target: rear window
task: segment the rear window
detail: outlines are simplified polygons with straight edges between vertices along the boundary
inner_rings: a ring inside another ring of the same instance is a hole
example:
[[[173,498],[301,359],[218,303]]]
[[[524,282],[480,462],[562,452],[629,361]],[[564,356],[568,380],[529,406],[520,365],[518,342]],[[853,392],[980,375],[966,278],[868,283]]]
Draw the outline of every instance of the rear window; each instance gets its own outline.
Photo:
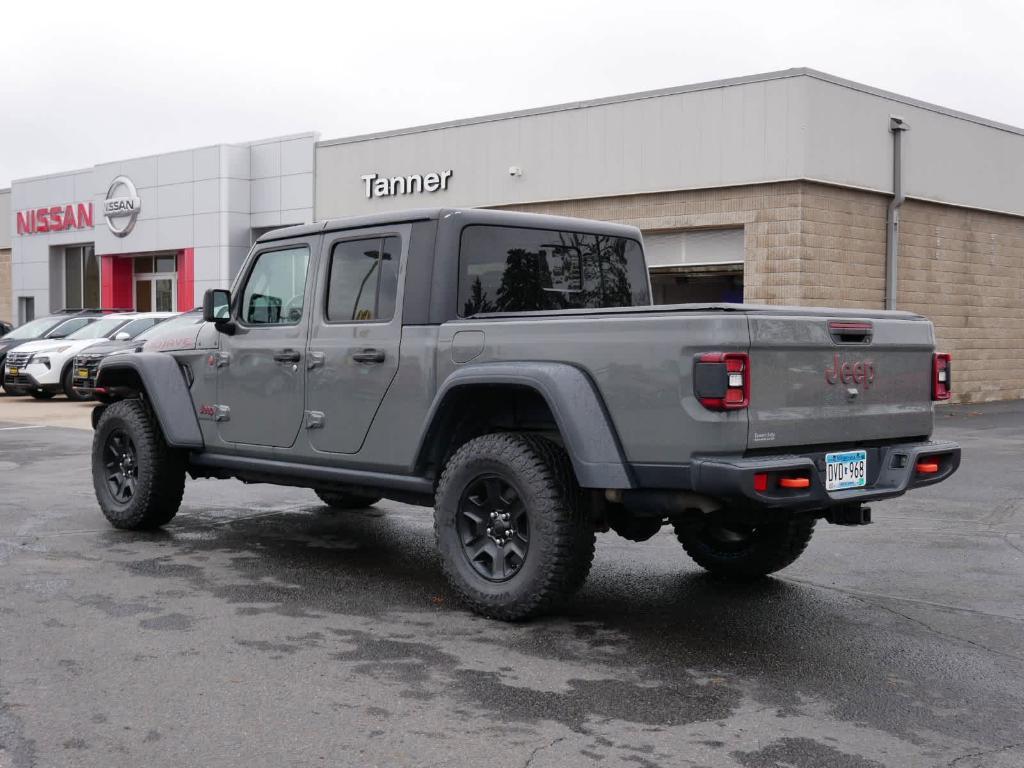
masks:
[[[471,225],[462,230],[460,251],[459,300],[460,315],[466,317],[482,313],[638,306],[650,305],[649,284],[641,246],[637,241],[619,237],[537,229],[482,225]]]

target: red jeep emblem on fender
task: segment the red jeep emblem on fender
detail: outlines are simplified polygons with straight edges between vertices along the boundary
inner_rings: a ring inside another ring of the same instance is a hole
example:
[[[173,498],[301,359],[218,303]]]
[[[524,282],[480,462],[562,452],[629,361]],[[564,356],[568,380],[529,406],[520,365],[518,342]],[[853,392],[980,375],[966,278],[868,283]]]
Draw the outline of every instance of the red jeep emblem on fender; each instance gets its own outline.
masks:
[[[839,382],[846,384],[860,384],[866,389],[870,388],[874,381],[875,375],[874,361],[869,360],[854,362],[840,362],[840,354],[836,353],[831,367],[825,369],[825,379],[829,384],[834,385]]]

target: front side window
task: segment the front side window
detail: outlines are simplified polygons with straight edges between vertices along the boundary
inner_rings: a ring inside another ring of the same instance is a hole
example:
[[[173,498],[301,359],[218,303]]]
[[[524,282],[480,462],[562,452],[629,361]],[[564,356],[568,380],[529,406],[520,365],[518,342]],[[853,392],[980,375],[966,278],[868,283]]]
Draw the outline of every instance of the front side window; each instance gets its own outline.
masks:
[[[327,295],[327,320],[331,322],[349,322],[388,321],[394,317],[398,280],[398,265],[401,249],[400,237],[390,236],[338,242],[332,250]]]
[[[471,224],[462,231],[460,254],[459,313],[465,317],[483,313],[638,306],[650,304],[649,287],[642,249],[637,241],[620,237],[535,229]]]
[[[291,325],[299,323],[303,315],[306,279],[309,257],[309,247],[301,246],[291,248],[260,253],[250,273],[243,292],[241,307],[241,320],[248,325]]]

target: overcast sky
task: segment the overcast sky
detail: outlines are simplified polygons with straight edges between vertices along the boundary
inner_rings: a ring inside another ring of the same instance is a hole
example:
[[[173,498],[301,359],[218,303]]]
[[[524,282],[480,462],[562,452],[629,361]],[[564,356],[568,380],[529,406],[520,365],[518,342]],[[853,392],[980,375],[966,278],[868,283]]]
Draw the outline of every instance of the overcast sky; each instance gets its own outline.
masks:
[[[0,56],[0,189],[14,179],[178,149],[315,130],[324,139],[537,106],[804,66],[1003,122],[1024,127],[1024,3],[1010,1],[848,2],[683,2],[526,0],[455,2],[245,2],[82,3],[51,0],[45,5],[5,2]]]

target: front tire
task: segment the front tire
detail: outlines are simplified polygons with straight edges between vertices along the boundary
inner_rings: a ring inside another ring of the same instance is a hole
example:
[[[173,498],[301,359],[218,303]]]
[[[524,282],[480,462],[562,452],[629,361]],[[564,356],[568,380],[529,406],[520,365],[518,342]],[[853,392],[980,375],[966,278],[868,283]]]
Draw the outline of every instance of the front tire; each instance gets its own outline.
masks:
[[[184,491],[185,461],[183,452],[168,447],[147,405],[140,399],[118,401],[104,409],[95,429],[92,451],[92,471],[95,494],[104,515],[115,528],[133,530],[147,530],[157,528],[169,522],[177,513]]]
[[[696,524],[686,521],[677,521],[673,523],[677,537],[687,553],[697,564],[714,574],[740,581],[756,579],[790,566],[805,550],[813,533],[816,520],[808,517],[789,516],[779,520],[758,525],[744,525],[711,516]]]
[[[474,611],[487,617],[518,621],[544,612],[569,598],[584,582],[593,559],[595,532],[586,515],[568,456],[556,444],[536,436],[514,433],[496,433],[480,436],[462,445],[448,460],[437,488],[435,512],[435,533],[443,569],[451,586]]]
[[[62,388],[68,400],[78,402],[82,402],[91,398],[80,395],[74,390],[73,383],[74,371],[73,367],[69,365],[62,377]]]
[[[345,491],[336,491],[322,490],[316,489],[315,493],[324,503],[334,509],[341,510],[360,509],[372,506],[381,501],[383,497],[377,496],[362,495]]]

